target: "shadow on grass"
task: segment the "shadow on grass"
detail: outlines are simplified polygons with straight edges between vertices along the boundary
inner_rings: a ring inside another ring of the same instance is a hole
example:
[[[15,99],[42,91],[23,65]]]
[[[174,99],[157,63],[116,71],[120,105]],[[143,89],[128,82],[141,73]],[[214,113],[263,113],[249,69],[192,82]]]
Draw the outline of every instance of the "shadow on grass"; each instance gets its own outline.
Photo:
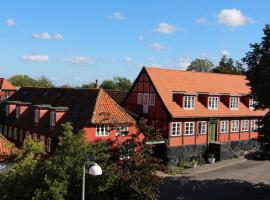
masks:
[[[195,180],[189,177],[184,177],[176,178],[170,177],[165,179],[165,184],[161,187],[160,194],[160,200],[199,200],[239,200],[243,199],[248,200],[270,200],[270,186],[263,183],[254,184],[249,182],[237,180],[224,179],[206,180]]]

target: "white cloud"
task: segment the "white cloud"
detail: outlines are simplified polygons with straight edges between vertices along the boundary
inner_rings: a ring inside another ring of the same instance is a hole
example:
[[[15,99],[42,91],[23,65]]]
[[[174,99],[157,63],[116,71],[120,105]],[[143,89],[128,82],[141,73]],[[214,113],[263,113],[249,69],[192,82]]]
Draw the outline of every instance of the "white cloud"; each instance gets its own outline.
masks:
[[[6,20],[6,25],[10,27],[14,26],[16,23],[14,19],[12,18],[10,18]]]
[[[181,57],[176,59],[177,61],[176,66],[182,68],[187,68],[190,64],[191,63],[189,58],[184,57]]]
[[[51,39],[58,40],[63,40],[63,36],[60,34],[59,33],[52,35],[50,33],[46,32],[43,32],[39,33],[35,33],[31,36],[36,39],[51,40]]]
[[[232,9],[225,9],[221,10],[218,14],[218,22],[219,24],[223,24],[228,26],[235,27],[247,24],[252,22],[254,21],[250,18],[243,15],[241,11],[234,8]]]
[[[156,32],[164,34],[170,34],[174,33],[177,29],[177,27],[173,25],[163,22],[162,22],[153,30]]]
[[[125,17],[121,12],[117,11],[118,12],[114,12],[111,16],[108,17],[112,19],[123,20],[125,19]]]
[[[144,39],[143,35],[139,35],[138,38],[138,40],[142,41]]]
[[[154,43],[152,43],[148,44],[149,49],[150,48],[157,49],[164,49],[164,48],[160,43],[156,42]]]
[[[228,56],[230,53],[230,52],[226,50],[222,50],[221,54],[222,52],[222,55]]]
[[[131,63],[133,60],[133,58],[131,57],[126,57],[125,60],[126,63]]]
[[[196,21],[196,24],[208,24],[209,23],[208,19],[207,19],[203,17],[200,17],[202,18],[198,18]]]
[[[86,56],[72,56],[70,57],[64,58],[63,61],[66,62],[74,64],[84,65],[88,64],[92,64],[94,61],[94,59]]]
[[[20,59],[24,61],[40,62],[47,62],[49,61],[49,57],[46,55],[30,54],[29,55],[25,55]]]
[[[52,38],[50,34],[46,32],[41,32],[43,33],[34,33],[33,36],[32,34],[33,38],[39,39],[43,39],[50,40]]]
[[[63,40],[64,39],[62,35],[58,33],[53,36],[54,40]]]

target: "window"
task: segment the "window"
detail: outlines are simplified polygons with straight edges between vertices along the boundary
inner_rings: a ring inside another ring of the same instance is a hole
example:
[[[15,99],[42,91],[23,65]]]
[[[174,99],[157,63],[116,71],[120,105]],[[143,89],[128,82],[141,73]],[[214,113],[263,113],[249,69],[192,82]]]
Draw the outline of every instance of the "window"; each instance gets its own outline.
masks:
[[[155,97],[156,95],[152,93],[150,95],[150,100],[149,105],[151,106],[155,106]]]
[[[10,105],[6,104],[5,109],[5,115],[8,116],[9,114],[9,106]]]
[[[195,101],[195,96],[184,96],[184,109],[194,109]]]
[[[16,118],[18,119],[20,116],[20,106],[16,106]]]
[[[249,120],[242,120],[241,123],[241,130],[242,132],[247,131],[249,131]]]
[[[230,97],[230,109],[235,110],[237,110],[239,107],[239,97]]]
[[[172,125],[172,130],[171,135],[173,136],[177,136],[181,135],[181,131],[182,127],[181,129],[182,123],[180,122],[173,122]]]
[[[249,101],[249,109],[253,110],[255,107],[255,105],[258,103],[253,99],[251,98]]]
[[[207,122],[205,121],[199,121],[198,124],[198,134],[206,134],[207,130]]]
[[[108,127],[109,129],[108,125],[101,124],[97,124],[99,125],[96,125],[96,136],[108,136],[109,134],[109,132]]]
[[[10,96],[10,91],[6,91],[6,98],[9,98]]]
[[[17,128],[14,128],[13,137],[14,140],[17,140],[18,136],[17,135]]]
[[[35,109],[35,113],[34,122],[36,123],[40,122],[39,121],[40,112],[39,109]]]
[[[254,119],[252,120],[251,121],[251,131],[258,131],[258,119]]]
[[[208,109],[218,109],[218,97],[208,97]]]
[[[229,129],[229,121],[227,121],[223,120],[225,121],[220,121],[220,132],[223,133],[228,133]]]
[[[117,136],[124,136],[128,135],[128,126],[118,126],[117,129]]]
[[[137,103],[138,105],[142,105],[143,101],[143,94],[141,93],[137,93]]]
[[[51,152],[51,138],[49,136],[47,139],[47,152]]]
[[[55,111],[51,111],[50,116],[50,126],[55,126],[56,115]]]
[[[239,121],[237,120],[232,120],[231,123],[231,132],[238,132],[239,130]]]
[[[185,122],[185,135],[193,135],[194,133],[194,122]]]

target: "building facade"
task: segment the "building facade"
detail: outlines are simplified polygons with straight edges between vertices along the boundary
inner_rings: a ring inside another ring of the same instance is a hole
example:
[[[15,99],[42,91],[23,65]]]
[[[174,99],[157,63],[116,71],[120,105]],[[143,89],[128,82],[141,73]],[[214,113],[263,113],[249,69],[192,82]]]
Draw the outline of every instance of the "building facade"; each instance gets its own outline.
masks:
[[[4,101],[8,98],[13,94],[16,92],[16,87],[12,85],[9,81],[3,78],[0,78],[0,102]]]
[[[173,70],[154,68],[143,68],[124,101],[123,105],[126,109],[135,114],[156,121],[156,129],[160,130],[166,142],[167,148],[168,159],[178,160],[187,155],[190,156],[199,153],[203,153],[208,147],[209,143],[227,144],[232,142],[247,141],[258,137],[258,120],[267,112],[263,111],[255,111],[254,106],[255,102],[250,98],[250,89],[245,76],[239,75],[234,75]]]
[[[93,142],[101,140],[114,141],[116,146],[131,136],[131,134],[140,134],[136,126],[136,121],[102,89],[82,89],[60,88],[46,88],[24,87],[18,90],[15,94],[5,101],[1,103],[0,130],[6,138],[7,138],[18,146],[21,146],[27,135],[31,135],[33,139],[38,139],[42,141],[46,147],[47,152],[51,152],[63,130],[61,125],[66,122],[71,122],[75,132],[83,130],[85,134],[85,140],[88,142]]]

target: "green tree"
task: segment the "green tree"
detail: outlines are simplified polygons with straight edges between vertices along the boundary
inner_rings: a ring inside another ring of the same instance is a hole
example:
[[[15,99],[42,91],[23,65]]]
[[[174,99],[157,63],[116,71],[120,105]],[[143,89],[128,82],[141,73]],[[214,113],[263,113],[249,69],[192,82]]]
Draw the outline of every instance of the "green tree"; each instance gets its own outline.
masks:
[[[120,90],[127,91],[131,88],[132,84],[132,82],[128,79],[124,77],[118,76],[116,76],[112,79],[114,80],[104,80],[101,85],[101,88],[111,90]]]
[[[37,81],[34,79],[26,75],[15,75],[11,77],[8,80],[14,85],[18,87],[33,86],[37,86]]]
[[[225,55],[224,54],[219,62],[218,66],[212,69],[212,72],[218,73],[233,74],[243,74],[245,73],[245,69],[243,68],[243,64],[237,61],[235,61],[231,58],[229,58]]]
[[[109,90],[117,90],[118,89],[117,86],[113,80],[104,80],[101,85],[101,88]]]
[[[80,88],[89,89],[94,89],[96,86],[96,84],[92,82],[90,83],[86,83],[81,85]]]
[[[193,60],[189,66],[188,65],[187,71],[191,71],[204,72],[208,72],[214,67],[214,63],[212,61],[205,59],[197,59]]]
[[[47,88],[54,87],[55,87],[53,83],[50,79],[45,76],[40,76],[42,77],[37,78],[36,82],[36,86],[41,87]]]
[[[244,62],[248,67],[246,74],[251,86],[251,94],[253,99],[257,101],[257,109],[268,109],[269,111],[270,105],[270,93],[269,95],[270,87],[270,25],[266,25],[263,30],[264,34],[260,43],[250,44],[251,51],[247,52],[245,57],[243,59]],[[262,144],[266,151],[270,152],[270,113],[268,112],[261,122],[263,126],[262,127],[259,132],[260,136],[259,138]]]

